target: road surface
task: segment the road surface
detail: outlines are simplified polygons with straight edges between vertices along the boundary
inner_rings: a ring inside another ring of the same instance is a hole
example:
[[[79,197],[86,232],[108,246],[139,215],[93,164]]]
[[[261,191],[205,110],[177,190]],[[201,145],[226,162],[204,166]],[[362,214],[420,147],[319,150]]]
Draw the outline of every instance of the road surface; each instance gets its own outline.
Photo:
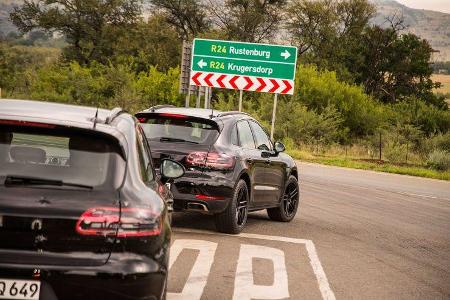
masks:
[[[175,214],[174,219],[174,241],[171,252],[171,269],[169,281],[169,299],[384,299],[450,299],[450,182],[303,163],[298,162],[300,173],[301,202],[298,214],[291,223],[281,223],[270,221],[265,212],[252,213],[243,234],[236,236],[216,234],[212,217],[195,214]]]

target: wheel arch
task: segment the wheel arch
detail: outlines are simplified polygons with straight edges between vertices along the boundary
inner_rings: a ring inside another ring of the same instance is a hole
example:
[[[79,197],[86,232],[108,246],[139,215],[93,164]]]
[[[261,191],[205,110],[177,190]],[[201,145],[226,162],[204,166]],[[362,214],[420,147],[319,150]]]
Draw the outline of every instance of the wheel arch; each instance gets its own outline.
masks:
[[[251,199],[252,194],[251,189],[251,180],[249,174],[244,171],[239,175],[239,180],[244,180],[246,182],[249,195],[249,199]]]

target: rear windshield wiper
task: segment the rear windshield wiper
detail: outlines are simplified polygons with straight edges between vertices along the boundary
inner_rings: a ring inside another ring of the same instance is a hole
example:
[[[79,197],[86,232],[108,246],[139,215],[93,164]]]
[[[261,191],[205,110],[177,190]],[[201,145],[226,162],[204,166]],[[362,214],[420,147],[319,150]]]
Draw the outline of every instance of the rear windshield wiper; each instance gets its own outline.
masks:
[[[176,138],[165,137],[161,137],[160,140],[162,142],[182,142],[187,143],[198,144],[198,142],[185,140],[184,139]]]
[[[61,180],[56,180],[36,177],[22,176],[12,176],[8,175],[7,177],[6,175],[5,183],[4,181],[5,186],[24,185],[41,185],[64,186],[77,187],[81,188],[92,189],[94,188],[92,186],[74,183],[65,182]]]

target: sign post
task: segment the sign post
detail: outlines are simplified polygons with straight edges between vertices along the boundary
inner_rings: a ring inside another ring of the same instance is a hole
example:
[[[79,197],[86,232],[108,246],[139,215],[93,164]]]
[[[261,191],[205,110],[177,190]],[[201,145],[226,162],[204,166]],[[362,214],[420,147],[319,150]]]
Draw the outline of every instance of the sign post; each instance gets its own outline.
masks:
[[[240,90],[239,93],[239,112],[243,111],[242,110],[242,106],[243,94],[243,90]]]
[[[239,111],[242,111],[242,101],[243,91],[251,91],[271,93],[275,93],[271,135],[273,137],[274,126],[277,101],[277,94],[283,94],[292,95],[294,91],[294,85],[297,56],[297,48],[292,46],[250,43],[217,40],[201,39],[194,39],[192,47],[192,54],[190,68],[190,85],[213,87],[239,90]]]
[[[275,122],[276,116],[277,102],[278,94],[275,94],[274,97],[273,111],[272,116],[271,130],[270,135],[271,140],[273,140],[274,132]]]

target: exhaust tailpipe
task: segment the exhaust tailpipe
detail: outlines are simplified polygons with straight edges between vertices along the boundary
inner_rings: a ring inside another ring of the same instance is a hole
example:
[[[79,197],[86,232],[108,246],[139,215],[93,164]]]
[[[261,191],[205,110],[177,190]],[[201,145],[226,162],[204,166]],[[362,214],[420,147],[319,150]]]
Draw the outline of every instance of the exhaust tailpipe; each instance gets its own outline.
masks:
[[[189,202],[187,205],[187,209],[189,210],[193,210],[200,211],[198,210],[204,211],[208,211],[208,210],[207,206],[201,203],[197,203]]]

